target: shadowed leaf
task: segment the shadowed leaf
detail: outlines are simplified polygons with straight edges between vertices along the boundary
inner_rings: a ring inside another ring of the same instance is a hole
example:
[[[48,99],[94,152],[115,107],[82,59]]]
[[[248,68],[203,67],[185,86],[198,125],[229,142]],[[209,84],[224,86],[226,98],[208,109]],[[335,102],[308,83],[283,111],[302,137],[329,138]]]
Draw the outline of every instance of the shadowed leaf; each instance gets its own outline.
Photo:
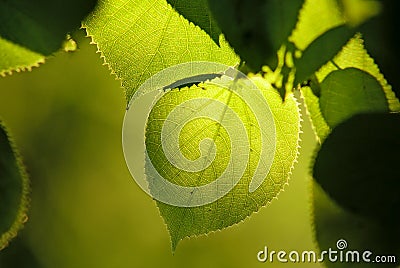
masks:
[[[333,71],[324,79],[320,85],[321,89],[320,104],[322,114],[329,126],[332,128],[345,120],[350,116],[358,113],[367,112],[388,112],[388,106],[383,89],[377,80],[369,74],[356,68],[347,68],[342,70]]]
[[[301,83],[303,81],[309,78],[325,64],[335,56],[356,32],[356,28],[351,28],[346,25],[342,25],[331,29],[327,31],[320,36],[316,39],[303,51],[302,55],[299,59],[295,60],[296,72],[295,84]]]
[[[242,1],[238,0],[227,0],[213,1],[209,0],[209,5],[212,12],[217,21],[219,26],[229,42],[245,62],[250,67],[255,71],[259,71],[262,65],[274,65],[277,51],[282,44],[286,42],[297,22],[297,15],[303,4],[303,0],[282,1],[276,0],[269,0],[265,1],[261,0]]]
[[[219,45],[219,40],[221,32],[216,22],[212,16],[208,6],[208,0],[167,0],[168,3],[178,12],[188,20],[198,26],[206,32],[211,38],[215,43]]]
[[[388,224],[396,226],[400,225],[400,180],[398,166],[398,153],[400,149],[400,114],[361,114],[353,117],[334,128],[332,132],[321,146],[315,161],[313,176],[322,187],[338,204],[354,213]]]
[[[23,225],[27,218],[29,183],[24,168],[15,148],[10,139],[2,123],[0,121],[0,235],[0,250],[7,246],[10,240],[14,238]]]
[[[45,58],[61,48],[68,32],[72,31],[79,28],[81,21],[85,15],[89,13],[97,2],[96,0],[86,0],[60,1],[43,0],[35,1],[24,0],[12,1],[6,0],[0,2],[0,75],[10,74],[13,71],[30,70],[32,67],[44,62]]]

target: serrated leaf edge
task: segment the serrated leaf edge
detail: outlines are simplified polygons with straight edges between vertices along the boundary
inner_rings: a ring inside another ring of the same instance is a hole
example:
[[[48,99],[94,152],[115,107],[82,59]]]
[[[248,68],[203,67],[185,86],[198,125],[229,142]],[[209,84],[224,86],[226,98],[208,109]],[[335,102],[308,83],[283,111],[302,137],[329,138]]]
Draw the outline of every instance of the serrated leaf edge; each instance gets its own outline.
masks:
[[[299,102],[296,97],[294,97],[293,93],[288,94],[292,96],[296,104],[299,118],[299,130],[297,138],[297,142],[296,155],[293,161],[287,176],[286,181],[283,185],[282,189],[269,201],[268,201],[257,210],[252,212],[239,221],[229,226],[224,227],[220,229],[210,231],[206,233],[200,234],[194,234],[185,236],[177,239],[173,239],[172,232],[168,226],[164,218],[163,218],[159,209],[158,210],[160,216],[163,220],[163,222],[169,234],[171,244],[171,248],[172,254],[174,254],[178,245],[181,241],[193,239],[200,237],[208,237],[223,231],[229,228],[233,228],[237,226],[249,218],[254,214],[258,214],[261,209],[265,208],[273,202],[273,200],[278,200],[279,195],[285,191],[285,187],[289,187],[289,181],[292,177],[295,166],[298,162],[298,158],[299,158],[302,139],[300,138],[303,134],[302,127],[303,120]],[[153,200],[158,208],[157,203],[155,199]],[[275,93],[278,94],[278,92]]]
[[[24,165],[22,159],[16,146],[9,132],[2,121],[0,119],[0,128],[3,128],[6,134],[11,148],[17,163],[18,169],[20,173],[22,180],[22,193],[18,210],[17,215],[14,221],[9,230],[4,233],[0,235],[0,251],[7,247],[11,240],[16,237],[19,231],[21,230],[28,219],[28,213],[30,201],[30,197],[31,189],[30,182]]]
[[[38,68],[43,64],[47,61],[46,60],[44,56],[42,58],[31,65],[28,66],[22,65],[15,66],[4,70],[0,71],[0,76],[3,77],[10,76],[16,73],[27,72],[25,71],[31,72],[34,68]]]
[[[109,70],[111,75],[115,76],[115,80],[117,80],[120,82],[120,86],[124,93],[126,100],[128,106],[130,99],[130,94],[129,96],[128,91],[123,85],[123,79],[120,77],[118,75],[107,60],[106,57],[101,49],[100,50],[99,43],[95,37],[90,31],[88,25],[86,25],[83,21],[81,24],[81,29],[85,30],[86,36],[84,36],[91,39],[90,43],[91,45],[95,45],[97,49],[96,53],[100,53],[100,57],[103,61],[102,65],[107,66],[108,70]],[[214,42],[207,32],[204,31],[201,27],[185,18],[185,17],[178,12],[168,3],[167,2],[168,8],[170,8],[172,12],[174,12],[179,15],[180,19],[184,21],[189,25],[187,26],[192,26],[197,29],[204,33],[208,38]],[[226,40],[225,39],[222,33],[220,36],[220,44],[217,46],[221,47],[221,42]],[[230,47],[230,46],[227,41],[225,45]]]

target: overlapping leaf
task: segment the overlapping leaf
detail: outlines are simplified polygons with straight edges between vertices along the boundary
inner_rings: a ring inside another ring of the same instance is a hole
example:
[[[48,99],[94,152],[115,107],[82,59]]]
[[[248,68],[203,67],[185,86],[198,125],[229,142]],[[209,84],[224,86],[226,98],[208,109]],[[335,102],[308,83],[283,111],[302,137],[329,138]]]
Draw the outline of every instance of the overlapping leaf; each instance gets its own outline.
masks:
[[[101,1],[97,8],[84,24],[89,34],[97,44],[107,64],[122,82],[128,100],[137,89],[146,79],[165,68],[180,63],[194,61],[212,61],[232,65],[238,64],[238,58],[220,35],[219,46],[200,28],[192,24],[174,10],[172,6],[161,0],[153,2],[148,1],[126,0],[124,1]],[[158,202],[159,209],[166,222],[171,234],[173,248],[177,246],[178,241],[187,236],[202,234],[224,228],[239,222],[272,200],[281,190],[286,183],[297,154],[300,120],[296,100],[291,96],[286,103],[282,104],[278,94],[270,88],[263,92],[270,105],[276,121],[278,140],[275,161],[265,184],[252,194],[248,193],[248,186],[250,175],[254,168],[253,162],[257,160],[257,148],[260,146],[256,128],[250,124],[254,119],[237,97],[233,102],[237,105],[238,112],[243,118],[247,129],[251,134],[251,142],[254,147],[245,176],[234,192],[209,205],[192,208],[175,207]],[[171,109],[194,93],[200,96],[218,97],[227,102],[226,92],[220,92],[208,87],[208,90],[183,90],[179,92],[170,92],[162,99],[163,105],[156,106],[153,116],[166,115],[166,110]],[[194,142],[203,135],[208,133],[219,134],[222,146],[226,139],[224,132],[205,120],[185,127],[182,135],[191,137],[197,133],[199,137],[185,140]],[[161,156],[158,150],[160,143],[151,143],[151,135],[146,140],[148,152],[159,160]],[[213,180],[218,172],[224,165],[222,160],[215,169],[204,173],[201,178],[206,181]],[[148,127],[148,133],[158,133],[160,124],[153,124]],[[267,82],[261,78],[255,78],[264,88],[268,87]],[[196,158],[196,151],[187,152],[189,158]],[[160,169],[167,175],[173,175],[168,168]],[[192,147],[183,144],[183,149]],[[158,122],[150,118],[148,122]],[[177,182],[185,184],[185,179]],[[205,131],[198,132],[198,128]]]
[[[353,115],[365,112],[389,112],[388,106],[383,89],[377,80],[371,75],[359,69],[353,68],[345,68],[347,69],[333,71],[324,79],[320,85],[320,106],[322,114],[329,126],[333,128]]]
[[[397,156],[400,149],[398,139],[400,132],[399,126],[400,114],[376,113],[374,114],[359,114],[354,116],[335,127],[322,144],[315,161],[313,175],[316,180],[312,182],[313,202],[313,210],[315,234],[321,250],[336,247],[335,242],[340,239],[345,239],[348,245],[348,249],[357,250],[362,253],[367,250],[372,252],[371,263],[362,262],[326,262],[327,267],[376,267],[375,256],[394,256],[398,258],[400,251],[400,246],[398,242],[400,202],[398,194],[400,187],[400,182],[398,177]],[[384,265],[390,267],[397,267],[396,262],[389,262]]]
[[[333,59],[333,60],[322,67],[316,74],[316,81],[311,83],[311,87],[318,88],[314,90],[304,87],[303,92],[305,100],[317,137],[323,141],[329,132],[330,128],[321,112],[321,108],[320,99],[312,91],[318,91],[321,95],[321,85],[320,85],[329,74],[334,71],[339,69],[356,68],[370,75],[379,82],[382,91],[386,99],[387,108],[391,111],[400,111],[400,104],[392,90],[391,87],[380,72],[379,69],[367,52],[364,47],[362,38],[358,35],[351,39]],[[363,102],[361,99],[353,98],[351,91],[360,89],[350,88],[349,86],[348,92],[345,93],[348,99],[354,103],[347,103],[347,109],[353,109],[353,106],[358,106],[362,105],[367,106],[369,104],[364,102],[370,100],[363,98]],[[329,117],[331,112],[334,113],[337,111],[342,109],[340,101],[336,101],[337,107],[330,107],[333,109],[326,109],[325,116]],[[331,98],[325,99],[324,101],[330,102]],[[348,113],[347,116],[351,116],[355,113]],[[352,83],[351,78],[349,76],[349,82]],[[365,94],[371,94],[371,92],[365,92]],[[374,109],[371,105],[370,109]],[[332,93],[335,94],[335,89]]]
[[[264,1],[258,0],[245,1],[235,0],[227,0],[213,1],[209,0],[209,6],[220,27],[230,43],[245,62],[249,66],[255,71],[259,71],[263,65],[274,65],[276,53],[282,44],[286,43],[288,38],[296,24],[299,11],[304,1],[300,0],[285,1],[273,0]]]
[[[352,36],[356,33],[356,29],[348,27],[347,25],[341,25],[334,28],[330,29],[324,33],[316,39],[305,49],[300,58],[295,61],[295,65],[297,70],[296,75],[295,84],[301,83],[303,81],[309,78],[319,69],[336,55]]]
[[[221,30],[220,30],[209,9],[208,4],[208,0],[166,0],[178,13],[182,15],[188,20],[198,26],[206,32],[212,39],[216,44],[219,44],[219,39],[221,34]]]
[[[317,182],[313,182],[313,200],[314,220],[317,240],[322,250],[334,246],[335,241],[343,237],[354,248],[361,250],[372,250],[376,254],[398,254],[398,245],[391,237],[396,236],[398,232],[394,218],[388,215],[399,209],[393,195],[387,199],[385,193],[392,191],[398,191],[398,181],[392,177],[396,174],[389,159],[393,158],[390,154],[397,143],[388,130],[389,125],[382,124],[383,120],[373,120],[377,116],[390,116],[390,114],[365,116],[364,125],[352,117],[358,113],[399,111],[399,103],[394,94],[376,65],[364,48],[362,39],[357,35],[348,42],[333,60],[320,69],[311,83],[312,90],[308,87],[303,88],[304,98],[317,135],[323,145],[317,156],[314,168],[314,175]],[[338,264],[327,262],[328,267],[356,267],[354,263]],[[380,207],[379,212],[371,206],[371,202]],[[373,151],[369,155],[368,148]],[[383,207],[391,211],[389,214]],[[360,267],[366,267],[364,262]]]
[[[326,0],[322,1],[308,0],[300,12],[299,21],[290,39],[302,53],[295,60],[296,69],[297,69],[295,81],[295,85],[308,79],[324,65],[334,57],[348,41],[352,37],[359,31],[361,26],[372,17],[378,15],[380,5],[376,2],[371,5],[361,3],[367,1],[348,1]],[[365,12],[357,12],[357,9],[361,9]]]

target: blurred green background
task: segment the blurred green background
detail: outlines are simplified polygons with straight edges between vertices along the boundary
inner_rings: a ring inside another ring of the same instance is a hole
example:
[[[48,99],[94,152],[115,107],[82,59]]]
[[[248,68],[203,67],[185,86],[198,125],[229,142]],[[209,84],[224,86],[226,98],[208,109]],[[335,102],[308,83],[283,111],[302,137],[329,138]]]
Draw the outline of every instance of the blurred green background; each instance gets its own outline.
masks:
[[[168,233],[154,201],[139,188],[131,177],[124,161],[121,140],[121,132],[126,103],[123,90],[96,53],[96,49],[80,31],[77,35],[79,50],[72,53],[58,53],[39,68],[34,68],[32,72],[18,73],[0,79],[0,116],[8,126],[23,157],[32,183],[31,206],[28,222],[16,240],[12,241],[9,247],[0,252],[0,268],[17,267],[75,268],[86,267],[106,268],[148,267],[322,267],[318,264],[304,264],[258,263],[256,253],[266,246],[271,250],[315,250],[313,241],[311,211],[307,176],[309,161],[315,142],[307,117],[304,126],[301,154],[289,184],[276,200],[241,223],[220,232],[185,240],[179,244],[176,252],[172,255]]]

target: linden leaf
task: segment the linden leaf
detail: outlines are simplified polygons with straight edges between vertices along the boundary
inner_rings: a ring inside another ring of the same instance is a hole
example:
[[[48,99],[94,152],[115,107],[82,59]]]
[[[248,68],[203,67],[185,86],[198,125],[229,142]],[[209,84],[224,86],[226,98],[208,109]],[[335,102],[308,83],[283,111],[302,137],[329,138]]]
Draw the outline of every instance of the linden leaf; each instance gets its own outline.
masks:
[[[0,121],[0,235],[0,250],[7,246],[10,240],[14,238],[22,227],[27,218],[29,186],[29,182],[21,160],[5,128]]]
[[[38,67],[40,64],[45,62],[45,56],[39,53],[37,53],[23,47],[16,45],[9,41],[0,37],[0,75],[3,76],[10,74],[15,70],[18,71],[31,70],[32,67]]]
[[[168,67],[181,63],[196,61],[210,61],[223,63],[230,66],[237,64],[239,60],[232,50],[220,35],[220,47],[204,31],[191,23],[174,10],[166,1],[160,0],[153,1],[131,0],[104,0],[99,2],[93,13],[84,21],[83,25],[93,42],[97,44],[99,51],[111,70],[121,81],[128,103],[135,91],[151,76]]]
[[[345,121],[348,117],[358,113],[369,112],[383,112],[388,111],[388,105],[382,88],[378,81],[372,76],[365,72],[355,68],[345,68],[347,69],[333,71],[324,79],[320,85],[320,105],[322,114],[329,126],[333,128],[341,122]]]
[[[181,207],[170,205],[157,201],[160,212],[166,223],[171,236],[173,251],[179,241],[186,237],[204,234],[225,228],[240,222],[270,202],[279,194],[287,183],[297,156],[299,146],[300,118],[298,104],[292,94],[288,95],[284,103],[277,92],[262,77],[256,76],[251,79],[262,90],[262,94],[269,106],[275,123],[276,135],[276,145],[275,154],[268,173],[264,175],[261,185],[254,192],[250,192],[253,175],[257,172],[259,163],[263,172],[268,165],[265,158],[260,156],[263,146],[270,144],[261,138],[261,132],[265,131],[268,135],[272,130],[261,130],[257,117],[251,107],[241,98],[228,90],[206,83],[196,86],[166,93],[158,100],[150,114],[146,129],[146,147],[150,157],[146,162],[146,172],[152,188],[151,174],[149,174],[148,164],[149,159],[161,175],[176,184],[192,186],[206,185],[223,176],[224,172],[236,172],[243,166],[241,177],[227,176],[232,180],[239,179],[236,186],[224,196],[208,204],[192,207]],[[179,120],[175,119],[169,119],[168,115],[173,112],[176,107],[181,107],[183,118],[185,109],[190,115],[199,115],[184,125],[179,133],[178,147],[173,147],[168,143],[161,145],[163,124],[171,123],[178,124]],[[210,161],[204,170],[193,172],[178,169],[167,161],[169,157],[177,158],[179,153],[175,151],[167,154],[162,148],[176,148],[187,158],[193,161],[197,160]],[[232,110],[238,117],[241,123],[235,127],[220,124],[209,118],[202,116],[206,110],[211,111],[214,116],[226,119],[226,124],[232,124],[235,117],[226,110]],[[246,157],[244,146],[238,147],[235,142],[249,142],[249,153]],[[206,100],[194,107],[188,105],[198,98]],[[220,104],[229,108],[223,109],[219,108]],[[214,143],[208,143],[206,139],[212,139]],[[274,152],[267,152],[267,156]],[[204,155],[205,159],[200,157]]]
[[[5,268],[9,267],[30,268],[43,268],[36,256],[34,255],[33,250],[28,244],[27,238],[23,239],[24,235],[20,235],[15,238],[9,246],[0,252],[0,263],[1,267],[5,267]]]
[[[314,94],[310,86],[304,86],[301,90],[304,101],[306,108],[307,113],[310,118],[312,123],[312,127],[315,133],[317,139],[320,144],[326,137],[330,133],[331,129],[322,115],[320,105],[320,101],[318,97]]]
[[[380,71],[378,67],[368,53],[364,47],[364,42],[360,34],[358,34],[349,41],[335,57],[332,61],[323,66],[316,74],[319,82],[320,82],[330,73],[334,70],[338,70],[338,66],[340,69],[351,68],[356,68],[361,70],[369,74],[374,77],[380,84],[388,102],[388,106],[391,111],[400,111],[400,103],[392,90],[392,87],[389,85],[384,76]]]

